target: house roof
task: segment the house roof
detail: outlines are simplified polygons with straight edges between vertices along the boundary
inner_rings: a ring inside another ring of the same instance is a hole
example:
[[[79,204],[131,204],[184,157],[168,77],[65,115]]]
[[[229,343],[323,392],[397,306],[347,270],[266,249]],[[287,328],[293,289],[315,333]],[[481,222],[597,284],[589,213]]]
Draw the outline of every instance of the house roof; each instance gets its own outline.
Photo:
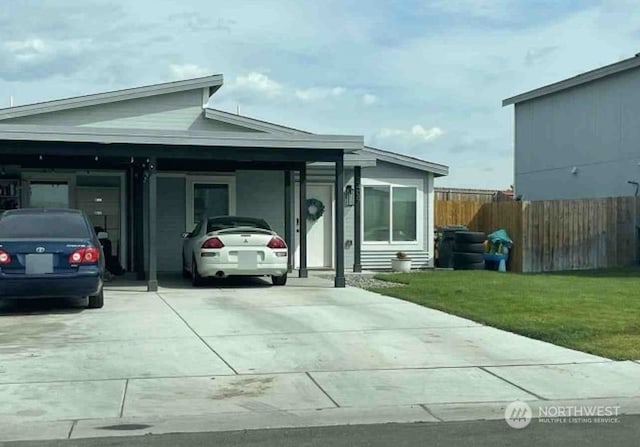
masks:
[[[436,177],[449,175],[449,167],[441,164],[430,162],[414,157],[368,146],[364,146],[363,152],[375,155],[377,159],[388,162],[416,169],[433,173]]]
[[[380,149],[365,146],[363,150],[345,156],[345,166],[375,166],[375,160],[380,160],[421,170],[434,173],[438,176],[448,175],[449,168],[447,166],[400,154]],[[280,133],[292,135],[314,135],[310,132],[273,123],[215,109],[209,108],[205,108],[205,116],[210,119],[219,120],[228,123],[250,128],[259,131]]]
[[[571,88],[622,72],[634,69],[640,66],[640,52],[633,57],[589,71],[585,72],[573,77],[541,87],[503,100],[502,105],[503,107],[508,105],[515,104],[544,96]]]
[[[301,130],[245,116],[207,107],[205,110],[205,117],[211,119],[243,127],[249,128],[254,130],[272,133],[297,134],[311,134],[311,132]]]
[[[149,129],[130,129],[69,126],[54,126],[19,124],[2,124],[1,120],[58,111],[203,88],[203,105],[223,84],[222,74],[145,86],[0,109],[0,139],[18,141],[61,141],[111,144],[116,143],[209,146],[298,148],[311,149],[342,149],[345,153],[345,166],[375,166],[376,159],[433,173],[437,176],[448,175],[447,166],[376,148],[364,147],[362,136],[336,135],[319,135],[306,131],[216,109],[205,107],[204,112],[206,118],[256,130],[261,132],[228,132],[176,131]]]
[[[133,88],[112,91],[44,102],[6,108],[0,108],[0,120],[57,111],[66,110],[93,105],[97,105],[133,99],[178,92],[192,90],[201,88],[208,89],[208,98],[223,85],[223,78],[221,74],[204,77],[156,84]]]

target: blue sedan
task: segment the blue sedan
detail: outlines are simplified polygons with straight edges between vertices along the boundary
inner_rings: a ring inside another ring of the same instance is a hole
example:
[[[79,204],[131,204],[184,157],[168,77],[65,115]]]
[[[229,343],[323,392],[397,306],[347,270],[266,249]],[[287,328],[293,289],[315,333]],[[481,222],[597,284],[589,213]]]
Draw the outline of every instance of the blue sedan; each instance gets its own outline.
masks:
[[[4,212],[0,217],[0,299],[11,298],[88,297],[88,308],[103,308],[103,279],[105,268],[104,255],[99,241],[87,217],[82,211],[66,209],[18,209]]]

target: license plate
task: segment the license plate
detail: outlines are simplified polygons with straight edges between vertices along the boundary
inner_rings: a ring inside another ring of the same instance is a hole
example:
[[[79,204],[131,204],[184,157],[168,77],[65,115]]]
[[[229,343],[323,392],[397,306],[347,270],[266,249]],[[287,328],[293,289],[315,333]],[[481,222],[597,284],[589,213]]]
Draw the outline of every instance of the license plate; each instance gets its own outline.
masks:
[[[26,274],[40,274],[53,273],[53,254],[26,254],[26,263],[25,268]]]
[[[238,267],[242,269],[251,269],[257,267],[257,252],[251,251],[239,251],[238,254]]]

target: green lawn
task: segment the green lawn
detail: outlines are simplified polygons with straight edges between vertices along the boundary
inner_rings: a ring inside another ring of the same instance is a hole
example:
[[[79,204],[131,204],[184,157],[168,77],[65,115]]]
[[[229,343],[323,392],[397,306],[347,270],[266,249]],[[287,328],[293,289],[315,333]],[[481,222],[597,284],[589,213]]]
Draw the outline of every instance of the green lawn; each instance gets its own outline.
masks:
[[[640,268],[628,268],[605,271],[571,272],[553,274],[520,274],[483,271],[441,271],[400,274],[380,274],[375,278],[407,284],[399,287],[373,290],[379,293],[396,297],[467,318],[516,333],[613,359],[640,359]]]

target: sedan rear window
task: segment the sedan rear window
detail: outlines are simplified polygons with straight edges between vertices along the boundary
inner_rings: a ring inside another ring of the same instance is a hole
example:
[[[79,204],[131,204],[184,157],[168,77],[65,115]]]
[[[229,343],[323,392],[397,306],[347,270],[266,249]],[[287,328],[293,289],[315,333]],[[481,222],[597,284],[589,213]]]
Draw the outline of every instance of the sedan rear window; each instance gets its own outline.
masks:
[[[83,216],[77,213],[18,213],[14,214],[6,214],[0,218],[0,238],[87,238],[91,236],[90,230],[87,225]]]
[[[207,232],[217,231],[230,228],[241,227],[245,227],[258,228],[268,230],[272,230],[264,219],[234,217],[224,217],[222,218],[217,218],[209,219],[207,223]]]

